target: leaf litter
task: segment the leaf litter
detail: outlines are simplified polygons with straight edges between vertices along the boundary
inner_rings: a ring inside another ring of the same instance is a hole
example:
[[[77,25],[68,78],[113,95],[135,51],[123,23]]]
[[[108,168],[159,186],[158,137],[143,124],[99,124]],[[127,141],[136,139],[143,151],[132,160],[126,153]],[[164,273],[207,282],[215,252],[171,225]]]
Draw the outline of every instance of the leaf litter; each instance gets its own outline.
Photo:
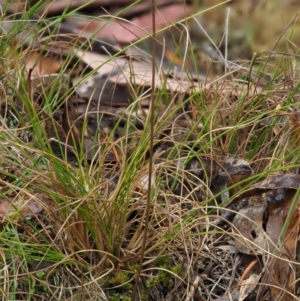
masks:
[[[270,175],[254,184],[254,175],[259,173],[261,167],[255,154],[249,163],[243,156],[247,151],[237,151],[237,155],[230,155],[229,144],[233,134],[225,132],[233,124],[230,119],[237,116],[236,125],[238,147],[253,145],[261,135],[267,137],[262,144],[264,154],[272,154],[271,142],[286,128],[298,142],[297,121],[277,119],[278,104],[284,106],[291,91],[283,81],[271,93],[256,80],[226,77],[211,79],[204,74],[197,75],[177,64],[174,55],[170,59],[166,48],[166,56],[158,56],[155,80],[157,91],[162,94],[161,109],[156,118],[156,130],[154,150],[153,187],[155,196],[151,205],[149,236],[145,261],[145,265],[155,276],[156,286],[146,282],[140,287],[149,290],[150,300],[167,298],[193,300],[255,300],[261,300],[268,294],[272,300],[284,300],[296,294],[297,247],[299,227],[298,202],[283,237],[281,232],[299,186],[300,176],[291,172]],[[145,37],[153,30],[148,27],[149,9],[144,1],[125,12],[127,21],[107,15],[102,20],[70,15],[60,26],[56,34],[46,31],[41,35],[36,34],[48,21],[34,24],[15,37],[13,44],[22,43],[25,50],[16,52],[15,69],[24,68],[28,81],[28,95],[33,102],[55,156],[65,159],[72,168],[78,168],[84,163],[92,167],[100,161],[103,172],[100,178],[101,186],[95,184],[100,202],[97,208],[88,194],[81,200],[75,196],[78,191],[73,191],[73,195],[56,179],[57,196],[65,194],[75,200],[76,207],[93,213],[96,217],[116,226],[114,234],[120,247],[119,253],[111,254],[109,260],[92,254],[83,260],[91,263],[100,257],[103,268],[114,262],[121,266],[135,264],[142,242],[147,183],[147,163],[138,172],[133,169],[128,189],[123,191],[123,167],[132,168],[135,158],[148,162],[149,150],[142,143],[139,150],[144,155],[138,157],[135,150],[147,128],[152,71],[150,62],[151,57],[146,48],[126,45]],[[41,204],[53,198],[47,189],[25,197],[17,182],[13,182],[15,192],[11,193],[6,182],[13,181],[3,173],[1,180],[7,186],[0,201],[0,218],[6,223],[16,216],[17,223],[33,218],[53,224],[50,212],[45,213]],[[27,109],[18,96],[13,98],[14,104],[6,103],[2,126],[6,126],[8,117],[19,123],[13,138],[15,144],[26,135],[28,144],[35,147],[28,152],[41,154],[24,116]],[[69,243],[70,250],[75,253],[81,249],[97,249],[85,229],[85,222],[78,214],[60,225],[67,233],[77,233],[78,241]],[[174,258],[164,260],[170,265],[180,264],[185,274],[176,275],[171,282],[172,290],[167,290],[168,281],[159,279],[152,262],[165,252]],[[184,17],[189,11],[182,5],[173,6],[169,1],[160,1],[158,13],[162,19],[158,28],[162,28]],[[39,10],[40,15],[61,13],[60,1]],[[98,231],[98,249],[109,254],[105,247],[104,231]],[[2,24],[8,35],[17,23],[9,18]],[[23,12],[25,8],[14,2],[8,12]],[[48,234],[53,242],[64,241],[60,230],[57,235]],[[209,110],[199,115],[199,103],[204,100]],[[254,109],[246,124],[242,119],[244,113],[249,114],[251,105]],[[212,119],[211,129],[206,131],[205,117]],[[115,277],[110,279],[111,287],[122,285]],[[207,229],[214,233],[201,238],[198,234]],[[47,103],[49,94],[56,92],[56,97],[52,103]],[[257,134],[247,137],[242,133],[250,133],[257,127]],[[125,203],[128,209],[123,217],[120,209]],[[253,115],[263,109],[273,113]],[[75,8],[86,3],[74,1]],[[253,105],[260,100],[265,108]],[[270,155],[265,164],[270,164],[274,160]],[[239,255],[242,259],[239,264],[233,262]],[[174,8],[177,14],[172,16],[168,15]],[[266,131],[272,123],[274,130]],[[16,111],[21,111],[20,117],[15,116]],[[25,233],[29,229],[22,222]],[[186,224],[178,232],[178,225]],[[120,221],[125,218],[126,228]],[[161,246],[161,252],[154,247]],[[106,2],[96,1],[98,5]],[[83,156],[78,160],[80,151]],[[103,24],[103,30],[97,31]],[[138,49],[137,55],[132,49]],[[222,234],[216,234],[221,228]]]

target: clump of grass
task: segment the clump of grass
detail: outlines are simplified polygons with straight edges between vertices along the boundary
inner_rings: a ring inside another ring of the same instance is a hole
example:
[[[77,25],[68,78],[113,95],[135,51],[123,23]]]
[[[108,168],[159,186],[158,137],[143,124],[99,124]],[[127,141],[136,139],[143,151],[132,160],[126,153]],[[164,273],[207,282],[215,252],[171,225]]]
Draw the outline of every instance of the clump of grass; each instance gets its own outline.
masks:
[[[21,61],[22,56],[32,49],[33,45],[13,44],[15,32],[22,33],[21,24],[34,14],[36,6],[21,18],[14,29],[2,38],[0,58],[7,71],[3,72],[4,81],[0,91],[2,107],[0,178],[2,197],[10,198],[11,192],[18,195],[44,192],[50,198],[39,200],[44,212],[32,219],[22,218],[21,222],[12,219],[1,226],[1,263],[3,294],[7,300],[38,300],[42,297],[48,299],[125,300],[131,300],[134,282],[140,261],[142,240],[145,229],[145,219],[150,220],[139,288],[139,296],[141,300],[163,299],[172,294],[178,300],[185,298],[194,276],[203,273],[211,262],[218,268],[202,285],[203,295],[215,297],[222,295],[229,278],[229,267],[234,257],[224,250],[226,232],[214,226],[219,206],[209,187],[211,179],[209,173],[202,179],[198,180],[192,172],[187,172],[185,168],[192,158],[198,156],[219,161],[230,153],[249,160],[256,176],[235,185],[236,194],[256,180],[269,174],[297,170],[299,145],[298,125],[291,116],[298,114],[298,84],[294,82],[288,91],[284,82],[276,81],[283,74],[275,71],[276,77],[262,89],[254,83],[233,80],[216,82],[212,87],[191,93],[180,102],[174,96],[163,102],[158,92],[155,131],[155,149],[167,144],[167,151],[155,154],[149,216],[145,216],[147,197],[147,176],[149,165],[149,131],[147,126],[142,130],[131,130],[129,135],[109,144],[106,152],[119,145],[131,152],[121,152],[118,162],[113,165],[105,163],[103,158],[89,165],[80,150],[74,154],[73,163],[67,160],[67,150],[62,142],[55,151],[48,138],[58,141],[62,139],[58,122],[53,116],[56,110],[62,108],[68,91],[61,95],[59,85],[64,82],[64,67],[57,77],[57,85],[48,91],[44,91],[42,103],[34,102],[29,81],[24,69],[15,68],[12,63]],[[137,90],[137,104],[144,91]],[[204,200],[197,198],[198,194],[206,196]],[[150,124],[146,116],[145,125]],[[161,94],[169,95],[167,90]],[[51,21],[59,23],[61,19]]]

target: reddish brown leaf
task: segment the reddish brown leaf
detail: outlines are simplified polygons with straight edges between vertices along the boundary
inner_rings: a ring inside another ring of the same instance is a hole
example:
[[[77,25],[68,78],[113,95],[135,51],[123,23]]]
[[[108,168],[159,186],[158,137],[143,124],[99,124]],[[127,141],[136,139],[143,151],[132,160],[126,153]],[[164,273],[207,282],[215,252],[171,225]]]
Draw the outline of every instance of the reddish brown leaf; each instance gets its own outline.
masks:
[[[40,54],[36,52],[32,52],[26,57],[25,62],[26,71],[28,72],[32,69],[31,75],[39,77],[48,74],[56,73],[60,70],[62,63],[55,59],[50,57],[43,56]]]
[[[266,269],[261,282],[270,284],[269,289],[272,300],[293,300],[292,296],[295,292],[294,282],[295,280],[295,270],[292,264],[296,259],[296,251],[299,228],[299,204],[293,215],[284,238],[280,240],[280,233],[285,222],[296,192],[299,187],[300,181],[299,175],[291,174],[284,174],[271,176],[264,180],[254,185],[240,196],[233,201],[234,206],[240,206],[245,202],[246,206],[241,207],[233,222],[240,235],[236,239],[236,246],[239,252],[261,254],[267,258],[265,263]],[[265,287],[260,287],[258,293],[258,300],[262,299],[265,292]],[[265,220],[265,210],[268,210],[268,218]],[[263,223],[266,223],[266,231],[264,231]],[[272,253],[278,257],[268,255]]]
[[[127,7],[136,1],[130,0],[114,0],[112,4],[112,0],[95,0],[87,2],[86,0],[54,0],[45,5],[39,10],[39,14],[58,14],[63,12],[67,8],[72,9],[84,6],[87,10],[89,9],[92,11],[96,9],[100,9],[102,7],[108,8],[114,11],[119,11],[123,7]],[[135,5],[127,9],[122,12],[122,16],[129,16],[135,14],[140,14],[145,11],[151,11],[151,3],[147,0],[143,0]],[[156,7],[159,7],[174,3],[174,0],[156,0],[155,3]],[[15,5],[19,10],[17,11],[24,11],[24,4],[23,7]],[[186,3],[186,0],[177,0],[176,3]],[[32,2],[37,2],[36,0]]]
[[[266,264],[267,266],[266,272],[262,280],[263,283],[270,283],[269,291],[273,300],[294,300],[290,294],[295,294],[295,289],[294,285],[295,277],[295,269],[292,264],[284,260],[296,261],[296,252],[299,229],[299,204],[293,214],[284,238],[282,243],[278,243],[280,234],[295,194],[292,194],[282,202],[270,205],[269,212],[269,219],[266,232],[276,245],[279,245],[279,250],[274,253],[283,259],[272,257],[269,260]]]
[[[294,194],[291,194],[291,195],[279,203],[271,204],[269,206],[269,214],[268,222],[266,226],[266,231],[271,240],[273,241],[274,245],[272,246],[271,247],[270,251],[273,252],[275,248],[275,245],[277,245],[279,241],[279,236],[282,230],[282,228],[286,220],[287,215],[289,211]]]
[[[129,43],[137,40],[151,34],[153,30],[151,26],[151,21],[152,17],[150,11],[128,21],[117,19],[111,16],[107,15],[97,19],[85,18],[81,16],[68,18],[64,22],[60,28],[65,32],[69,32],[79,34],[88,37],[94,36],[99,39],[114,41],[120,43]],[[184,18],[192,10],[189,6],[174,4],[163,7],[156,11],[156,25],[155,29],[158,30]]]
[[[40,214],[43,210],[43,208],[39,201],[42,200],[49,199],[49,197],[43,193],[37,193],[34,195],[23,195],[20,193],[16,195],[10,195],[5,198],[0,197],[0,223],[4,223],[10,220],[20,220],[24,217],[31,218],[38,214]],[[10,201],[6,200],[10,198]]]
[[[267,207],[267,203],[262,201],[259,205],[259,202],[255,207],[253,204],[241,209],[235,218],[233,222],[238,231],[237,234],[238,234],[235,238],[235,245],[238,251],[247,254],[263,254],[268,247],[268,241],[265,234],[262,224],[264,213]]]

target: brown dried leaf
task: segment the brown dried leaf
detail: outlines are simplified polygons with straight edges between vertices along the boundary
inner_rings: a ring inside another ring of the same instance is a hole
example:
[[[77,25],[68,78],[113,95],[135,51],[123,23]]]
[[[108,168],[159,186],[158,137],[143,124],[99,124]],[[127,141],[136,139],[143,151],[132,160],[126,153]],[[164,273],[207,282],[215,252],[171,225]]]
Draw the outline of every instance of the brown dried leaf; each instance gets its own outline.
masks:
[[[245,254],[255,250],[259,254],[264,253],[264,250],[268,250],[272,252],[275,247],[268,243],[270,238],[272,243],[277,244],[280,231],[287,215],[287,211],[290,206],[290,196],[295,194],[296,189],[300,186],[300,176],[295,174],[284,174],[280,175],[273,175],[255,184],[232,201],[231,205],[239,209],[239,213],[235,217],[233,223],[243,236],[236,238],[237,249]],[[264,238],[265,234],[263,225],[264,221],[264,214],[267,208],[270,210],[268,223],[271,225],[267,225],[268,232],[267,230],[268,239]],[[243,237],[256,243],[261,249],[259,250],[251,244],[251,247],[243,238]],[[278,217],[278,212],[282,215]],[[275,227],[272,223],[277,224]]]
[[[268,254],[273,253],[280,257],[279,258],[267,255],[266,270],[261,282],[270,284],[270,292],[273,300],[292,300],[291,294],[295,294],[294,280],[295,282],[295,270],[292,266],[292,262],[296,260],[296,252],[299,229],[299,205],[293,215],[284,238],[280,242],[280,233],[285,222],[296,192],[299,187],[300,181],[299,175],[291,174],[284,174],[282,175],[274,175],[254,185],[239,197],[239,201],[247,200],[247,205],[240,209],[233,222],[240,235],[235,239],[236,248],[243,253]],[[260,287],[258,294],[258,299],[262,298],[264,294],[264,288]],[[264,230],[263,224],[265,222],[265,211],[268,210],[268,219]]]
[[[292,263],[285,260],[295,261],[296,259],[296,252],[298,239],[300,215],[299,214],[299,204],[293,214],[288,228],[282,243],[280,243],[279,238],[283,224],[284,224],[292,202],[294,198],[294,194],[291,194],[290,196],[280,203],[272,204],[269,207],[269,218],[266,231],[269,236],[279,248],[275,254],[281,258],[271,257],[266,264],[267,268],[262,280],[263,283],[270,283],[269,291],[273,300],[293,300],[292,296],[288,293],[295,294],[295,288],[294,284],[295,278],[295,270]],[[258,292],[262,295],[262,290]],[[279,258],[286,259],[282,260]]]
[[[114,41],[118,43],[130,43],[152,34],[153,30],[151,26],[152,15],[150,9],[149,11],[133,18],[129,21],[117,19],[109,15],[103,15],[96,19],[86,18],[79,16],[67,18],[62,25],[61,28],[64,32],[72,33],[87,37],[93,37],[100,39]],[[155,10],[156,25],[155,30],[161,29],[169,25],[182,19],[191,12],[191,7],[183,4],[171,4]]]
[[[10,195],[6,198],[0,197],[0,223],[3,224],[9,220],[14,219],[20,220],[24,217],[31,218],[42,212],[43,208],[39,201],[40,200],[45,200],[45,199],[49,200],[49,198],[46,194],[42,193],[37,193],[34,195],[22,195],[21,193],[14,195]],[[6,199],[11,197],[11,202]]]
[[[91,9],[89,10],[95,11],[95,9],[100,10],[101,7],[108,7],[110,10],[119,12],[121,7],[127,7],[135,1],[129,0],[114,0],[113,5],[111,0],[95,0],[88,2],[88,4],[86,0],[72,0],[70,3],[70,0],[53,0],[49,2],[51,3],[45,5],[39,10],[39,14],[58,14],[62,12],[67,8],[72,9],[84,6],[86,10]],[[151,11],[151,4],[148,0],[143,0],[138,3],[122,12],[121,16],[128,16],[140,14],[146,11]],[[175,2],[172,0],[156,0],[155,4],[157,8],[168,5],[168,4],[172,4]],[[186,3],[186,1],[181,0],[177,0],[176,3]],[[19,7],[19,11],[24,11],[24,5],[21,10]],[[38,1],[32,1],[33,3]]]
[[[241,301],[245,299],[255,288],[261,276],[260,274],[251,274],[248,278],[242,281],[240,290],[240,294],[238,300],[239,301]]]
[[[30,52],[32,53],[28,53],[27,57],[26,57],[24,62],[27,73],[31,70],[32,70],[31,75],[33,76],[40,77],[47,74],[57,73],[60,69],[63,63],[63,62],[51,57],[42,56],[40,53],[36,52]]]
[[[286,220],[287,215],[290,209],[291,203],[293,200],[294,192],[292,191],[283,201],[269,204],[268,212],[268,222],[266,226],[266,231],[271,240],[273,241],[274,245],[277,245],[278,243],[279,236],[282,230],[282,228]],[[269,251],[274,251],[274,247]]]
[[[282,201],[286,197],[285,193],[285,189],[297,190],[300,186],[300,175],[294,174],[288,173],[290,174],[284,174],[274,175],[270,176],[263,180],[253,185],[248,189],[242,193],[232,201],[230,205],[236,205],[244,199],[249,198],[256,195],[256,196],[260,195],[265,192],[268,192],[266,196],[268,202],[273,203]]]
[[[107,78],[112,82],[125,85],[133,85],[143,87],[151,87],[152,81],[152,70],[151,65],[145,58],[145,61],[139,61],[122,57],[115,57],[113,58],[107,55],[98,54],[90,51],[83,51],[79,49],[75,51],[78,58],[93,69],[103,78]],[[170,72],[161,67],[155,76],[156,88],[161,90],[191,95],[197,91],[206,93],[208,104],[210,101],[214,102],[218,94],[228,97],[229,92],[231,96],[237,96],[241,97],[247,95],[253,95],[258,93],[259,87],[251,87],[249,88],[245,85],[240,84],[234,81],[217,81],[207,84],[204,77],[202,82],[197,80],[193,82],[179,78],[167,76]],[[86,81],[82,81],[81,85],[86,86]],[[184,78],[190,78],[187,74]]]
[[[264,213],[267,207],[268,206],[266,202],[261,202],[258,201],[255,207],[252,201],[252,204],[246,207],[241,209],[234,219],[233,223],[237,229],[238,234],[235,238],[235,245],[238,251],[242,253],[249,254],[263,254],[268,248],[268,240],[262,225]]]

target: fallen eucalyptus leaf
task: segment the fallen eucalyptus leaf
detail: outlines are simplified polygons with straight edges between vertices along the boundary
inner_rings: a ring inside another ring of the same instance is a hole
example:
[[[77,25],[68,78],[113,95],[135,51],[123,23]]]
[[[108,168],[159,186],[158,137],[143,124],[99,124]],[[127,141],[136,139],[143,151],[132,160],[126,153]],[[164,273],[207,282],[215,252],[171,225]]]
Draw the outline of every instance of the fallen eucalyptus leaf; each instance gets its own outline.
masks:
[[[15,219],[18,220],[22,220],[24,216],[26,218],[31,218],[39,214],[43,211],[43,207],[38,200],[41,199],[45,200],[50,198],[43,193],[38,193],[32,196],[24,195],[26,196],[16,195],[10,195],[5,198],[0,197],[0,223],[5,223],[9,220]],[[10,202],[8,198],[12,200]]]
[[[239,301],[243,301],[256,287],[259,280],[261,276],[260,274],[252,274],[246,279],[242,281],[240,290],[240,294],[238,300]]]
[[[253,204],[241,209],[235,217],[233,223],[237,230],[237,236],[235,236],[235,245],[238,251],[242,253],[249,254],[253,253],[257,255],[262,254],[268,249],[268,239],[262,225],[264,213],[268,205],[266,202],[262,202],[261,203],[259,199],[255,206]]]

